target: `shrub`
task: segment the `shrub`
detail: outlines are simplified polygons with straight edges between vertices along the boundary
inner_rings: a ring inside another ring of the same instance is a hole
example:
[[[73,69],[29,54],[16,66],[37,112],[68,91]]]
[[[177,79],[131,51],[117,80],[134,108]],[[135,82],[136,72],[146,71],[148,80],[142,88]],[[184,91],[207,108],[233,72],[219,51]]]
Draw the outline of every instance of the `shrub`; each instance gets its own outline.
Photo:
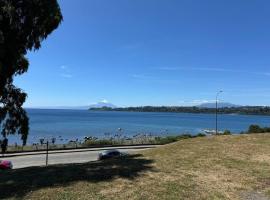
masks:
[[[223,133],[223,135],[231,135],[231,134],[230,130],[225,130]]]
[[[263,133],[264,131],[265,130],[258,125],[253,125],[255,124],[249,126],[248,133]]]
[[[205,137],[207,135],[203,133],[198,133],[195,137]]]
[[[83,144],[83,146],[88,147],[93,146],[112,145],[113,143],[113,141],[108,139],[102,139],[98,140],[86,140]]]
[[[269,133],[270,133],[270,127],[265,127],[263,128],[264,132]]]
[[[186,139],[194,137],[193,136],[189,134],[184,134],[182,135],[176,136],[179,140],[182,139]]]
[[[178,139],[179,141],[178,136],[168,136],[166,137],[156,137],[155,139],[158,144],[166,144],[178,141]]]

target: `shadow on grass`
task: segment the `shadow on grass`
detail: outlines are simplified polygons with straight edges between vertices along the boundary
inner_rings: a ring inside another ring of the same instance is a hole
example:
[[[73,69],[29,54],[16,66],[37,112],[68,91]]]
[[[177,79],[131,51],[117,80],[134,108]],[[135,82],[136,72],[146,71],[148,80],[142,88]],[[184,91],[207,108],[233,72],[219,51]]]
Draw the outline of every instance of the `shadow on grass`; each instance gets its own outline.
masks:
[[[109,181],[119,177],[129,179],[134,179],[139,176],[144,172],[149,171],[153,171],[153,167],[151,165],[153,162],[153,160],[147,159],[138,154],[123,157],[116,159],[112,159],[101,161],[91,162],[79,164],[73,164],[53,165],[46,167],[32,167],[21,169],[17,169],[9,171],[0,171],[0,199],[4,198],[21,197],[25,196],[28,192],[38,190],[44,188],[56,186],[67,186],[77,181],[99,182],[104,181]]]

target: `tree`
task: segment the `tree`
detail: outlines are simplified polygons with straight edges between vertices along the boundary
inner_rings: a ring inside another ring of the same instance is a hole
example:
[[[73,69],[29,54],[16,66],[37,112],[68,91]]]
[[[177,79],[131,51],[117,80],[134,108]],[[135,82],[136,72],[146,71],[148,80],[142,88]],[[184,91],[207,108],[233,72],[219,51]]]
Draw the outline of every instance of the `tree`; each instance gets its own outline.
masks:
[[[265,130],[258,125],[254,124],[253,124],[249,126],[248,133],[263,133],[264,131]]]
[[[1,143],[2,154],[3,153],[5,153],[7,149],[8,144],[8,140],[6,137]]]
[[[53,145],[55,144],[56,140],[56,138],[51,138],[51,141]]]
[[[57,0],[0,0],[0,127],[1,135],[5,138],[11,134],[20,134],[24,145],[26,144],[29,128],[28,124],[29,122],[26,111],[21,107],[26,100],[27,94],[13,85],[14,76],[23,74],[28,70],[29,63],[26,57],[27,51],[36,50],[41,47],[41,43],[52,31],[56,29],[62,20],[62,15]]]
[[[39,139],[41,145],[43,145],[45,140],[46,139],[43,138]]]

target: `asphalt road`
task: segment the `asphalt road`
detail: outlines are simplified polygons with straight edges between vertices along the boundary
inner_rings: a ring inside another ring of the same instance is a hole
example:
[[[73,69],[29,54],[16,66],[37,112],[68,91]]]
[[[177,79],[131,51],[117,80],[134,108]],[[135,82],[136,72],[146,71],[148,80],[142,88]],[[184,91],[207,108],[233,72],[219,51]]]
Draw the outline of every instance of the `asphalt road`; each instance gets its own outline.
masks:
[[[98,154],[103,151],[105,150],[103,149],[96,149],[94,150],[90,149],[92,150],[76,151],[73,152],[69,151],[65,152],[61,151],[62,152],[57,153],[57,151],[54,152],[49,154],[48,158],[48,164],[56,164],[77,163],[81,163],[86,162],[93,161],[97,160]],[[46,163],[46,154],[36,154],[32,155],[24,155],[1,158],[2,159],[3,159],[12,161],[14,170],[15,169],[19,168],[23,168],[33,166],[44,166]],[[123,152],[130,153],[147,149],[155,147],[153,146],[145,146],[140,148],[136,147],[131,147],[119,148],[119,151]]]

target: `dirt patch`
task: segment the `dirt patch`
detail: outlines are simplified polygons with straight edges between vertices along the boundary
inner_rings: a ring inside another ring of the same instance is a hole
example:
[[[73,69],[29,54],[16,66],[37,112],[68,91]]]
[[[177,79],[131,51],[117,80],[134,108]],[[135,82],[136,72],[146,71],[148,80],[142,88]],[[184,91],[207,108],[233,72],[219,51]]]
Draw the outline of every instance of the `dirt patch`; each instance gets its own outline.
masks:
[[[266,154],[264,155],[257,155],[253,157],[252,156],[252,160],[260,162],[265,162],[269,164],[270,164],[270,155]]]
[[[251,191],[249,192],[243,192],[241,195],[241,199],[246,200],[268,200],[270,199],[263,194],[255,191]]]

